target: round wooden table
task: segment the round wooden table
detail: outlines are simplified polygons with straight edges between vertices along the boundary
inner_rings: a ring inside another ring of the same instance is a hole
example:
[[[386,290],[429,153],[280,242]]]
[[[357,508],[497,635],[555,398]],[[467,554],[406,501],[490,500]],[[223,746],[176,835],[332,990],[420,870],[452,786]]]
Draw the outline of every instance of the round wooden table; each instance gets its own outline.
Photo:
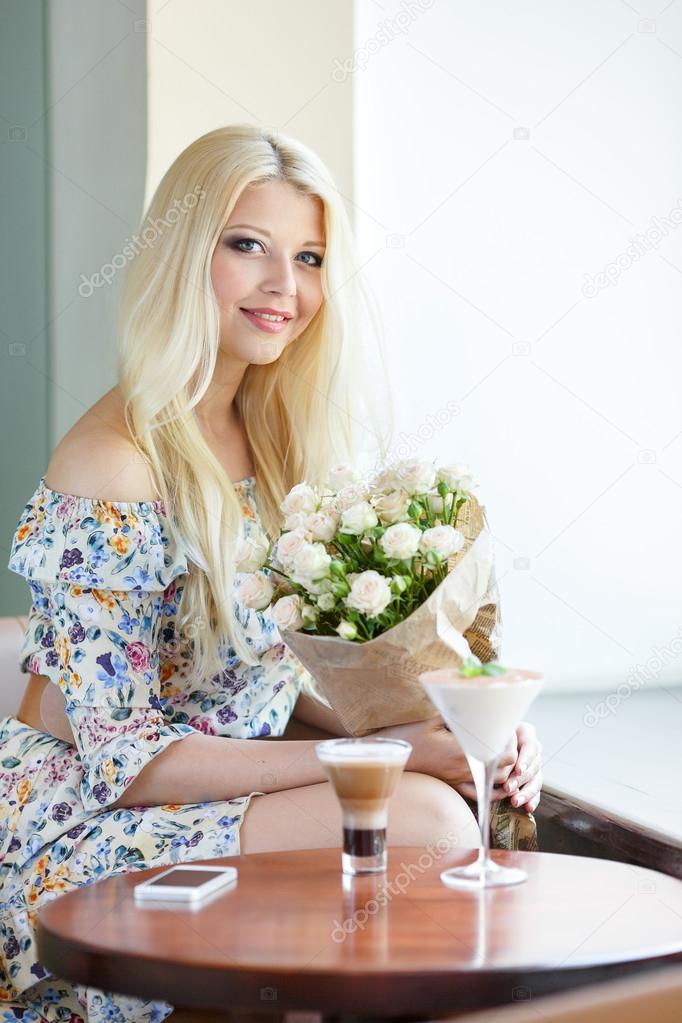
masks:
[[[132,887],[166,868],[132,872],[106,879],[60,897],[40,911],[38,937],[40,961],[58,977],[189,1008],[281,1014],[289,1010],[315,1011],[331,1016],[430,1018],[526,999],[682,959],[682,882],[665,874],[617,862],[565,855],[495,851],[496,861],[523,866],[530,876],[526,883],[511,888],[474,892],[449,890],[438,880],[442,868],[473,859],[472,850],[442,853],[436,848],[392,847],[386,875],[349,878],[341,874],[339,848],[248,855],[213,861],[238,867],[238,884],[196,910],[169,904],[136,904]]]

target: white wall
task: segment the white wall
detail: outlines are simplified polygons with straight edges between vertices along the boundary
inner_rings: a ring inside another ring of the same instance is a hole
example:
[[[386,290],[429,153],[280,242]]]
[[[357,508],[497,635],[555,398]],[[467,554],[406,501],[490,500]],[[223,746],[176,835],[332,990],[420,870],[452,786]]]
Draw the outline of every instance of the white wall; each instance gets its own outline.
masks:
[[[192,139],[220,125],[242,120],[273,125],[314,145],[331,166],[343,193],[352,188],[352,84],[334,88],[329,74],[337,48],[351,48],[353,6],[345,0],[331,0],[323,5],[307,0],[286,6],[274,0],[256,0],[246,5],[237,0],[132,0],[124,4],[102,0],[62,0],[48,6],[48,75],[50,157],[48,186],[51,215],[49,274],[51,437],[53,446],[92,403],[115,383],[115,332],[125,244],[134,237],[147,202],[169,164]]]
[[[133,0],[136,6],[86,0],[62,0],[47,5],[47,117],[49,145],[48,204],[50,213],[49,280],[51,435],[52,447],[95,400],[115,383],[115,330],[124,242],[133,235],[142,212],[146,155],[146,34],[144,30],[144,0]]]
[[[295,3],[283,3],[279,0],[184,0],[149,0],[148,68],[149,72],[149,134],[147,202],[171,162],[189,143],[207,131],[236,121],[270,126],[312,145],[331,168],[341,192],[350,196],[352,165],[352,83],[337,87],[330,76],[334,56],[352,46],[353,5],[349,0],[299,0]]]
[[[398,453],[472,463],[496,540],[505,633],[503,656],[508,663],[544,667],[552,688],[615,687],[648,662],[658,684],[682,683],[682,410],[681,406],[682,140],[679,101],[682,90],[682,5],[640,2],[637,7],[609,0],[540,3],[356,0],[355,48],[338,77],[354,82],[356,224],[369,276],[385,317],[398,412]],[[607,287],[585,283],[621,258]],[[638,235],[641,253],[627,248]]]

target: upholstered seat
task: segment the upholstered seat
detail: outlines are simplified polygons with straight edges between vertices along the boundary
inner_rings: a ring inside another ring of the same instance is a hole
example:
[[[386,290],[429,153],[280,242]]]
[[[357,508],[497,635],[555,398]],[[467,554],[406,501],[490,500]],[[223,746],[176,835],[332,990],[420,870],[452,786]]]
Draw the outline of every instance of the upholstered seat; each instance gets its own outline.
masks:
[[[0,703],[0,718],[13,715],[17,713],[29,676],[21,673],[19,669],[19,658],[27,621],[20,616],[12,617],[0,617]]]

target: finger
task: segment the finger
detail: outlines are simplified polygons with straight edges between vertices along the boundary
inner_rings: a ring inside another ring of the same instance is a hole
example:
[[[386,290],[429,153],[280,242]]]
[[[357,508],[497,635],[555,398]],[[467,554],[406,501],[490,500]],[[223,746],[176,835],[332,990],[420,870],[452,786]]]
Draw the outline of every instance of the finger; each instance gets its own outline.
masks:
[[[477,802],[477,795],[475,785],[468,783],[459,783],[456,787],[456,791],[468,799]],[[495,787],[491,793],[491,802],[498,801],[507,798],[507,792],[506,794],[502,788]]]
[[[496,785],[507,780],[516,761],[511,758],[505,763],[498,761],[497,767],[495,769],[495,773],[493,776],[495,786]]]
[[[494,775],[494,784],[501,784],[509,778],[513,768],[513,763],[511,763],[503,766],[499,764]]]
[[[528,767],[520,774],[510,773],[505,786],[508,793],[511,794],[516,792],[525,784],[529,781],[541,766],[541,756],[539,753],[530,763]]]
[[[531,799],[540,789],[542,785],[542,773],[539,769],[528,781],[525,785],[521,786],[512,798],[517,800],[517,805],[521,805]]]
[[[520,775],[527,771],[530,765],[540,754],[542,750],[541,744],[535,737],[522,742],[519,750],[519,754],[514,769],[514,774]]]
[[[541,798],[541,793],[537,793],[535,797],[530,801],[523,805],[524,810],[529,813],[533,813],[537,807]]]
[[[515,773],[520,774],[525,770],[533,755],[534,747],[537,743],[536,731],[535,726],[528,722],[521,722],[516,730],[516,737],[518,745],[518,753],[517,762],[514,769]]]
[[[477,797],[475,787],[473,784],[467,783],[460,783],[455,786],[456,791],[467,799],[476,801]]]
[[[515,794],[511,798],[512,805],[517,806],[521,806],[525,803],[529,802],[540,790],[542,785],[542,772],[538,771],[530,781]]]
[[[512,766],[517,762],[518,754],[518,746],[516,734],[514,734],[507,743],[501,753],[498,759],[498,766],[504,767],[508,765]]]
[[[537,737],[537,732],[535,726],[529,722],[521,721],[516,729],[516,735],[519,742],[523,742],[527,739]]]
[[[527,784],[540,769],[542,764],[542,749],[540,748],[535,756],[525,770],[519,774],[514,774],[509,777],[506,784],[507,793],[511,794],[520,790]]]

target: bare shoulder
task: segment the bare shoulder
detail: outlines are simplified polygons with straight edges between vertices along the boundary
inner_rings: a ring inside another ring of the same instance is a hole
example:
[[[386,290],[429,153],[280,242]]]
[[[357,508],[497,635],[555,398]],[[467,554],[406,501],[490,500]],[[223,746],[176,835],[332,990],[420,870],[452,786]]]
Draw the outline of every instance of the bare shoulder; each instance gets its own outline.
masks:
[[[45,477],[46,486],[57,492],[112,501],[150,501],[158,497],[147,465],[135,446],[126,426],[123,411],[123,402],[116,387],[97,401],[74,425],[62,439],[53,452]]]

